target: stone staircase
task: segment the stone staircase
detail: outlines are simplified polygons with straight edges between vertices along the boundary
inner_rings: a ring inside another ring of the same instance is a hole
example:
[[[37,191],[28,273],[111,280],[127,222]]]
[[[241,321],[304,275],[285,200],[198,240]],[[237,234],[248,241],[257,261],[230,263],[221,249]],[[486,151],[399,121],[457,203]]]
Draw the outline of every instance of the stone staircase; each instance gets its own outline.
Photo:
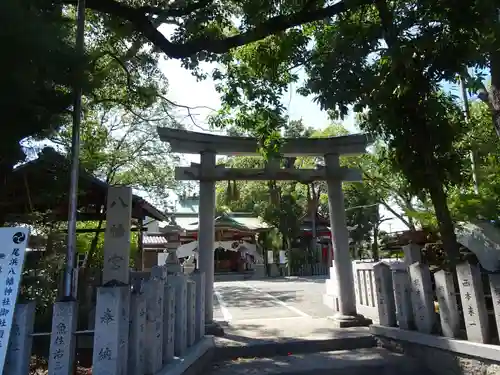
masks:
[[[418,375],[428,372],[417,363],[411,359],[402,355],[390,352],[377,346],[376,339],[366,331],[357,331],[353,330],[328,339],[273,340],[247,343],[232,343],[224,339],[217,339],[211,368],[203,371],[215,375],[338,375]]]

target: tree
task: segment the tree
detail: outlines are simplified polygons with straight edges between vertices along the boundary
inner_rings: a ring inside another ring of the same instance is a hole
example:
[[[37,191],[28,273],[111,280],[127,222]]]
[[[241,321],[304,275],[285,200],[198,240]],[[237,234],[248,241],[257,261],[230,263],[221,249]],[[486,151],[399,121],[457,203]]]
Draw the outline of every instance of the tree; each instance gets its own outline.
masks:
[[[13,166],[25,158],[20,142],[27,138],[43,139],[51,135],[62,126],[67,126],[71,119],[73,99],[73,86],[77,81],[82,85],[85,96],[84,104],[88,110],[95,106],[109,108],[118,105],[129,110],[143,110],[153,104],[159,96],[166,102],[166,81],[157,68],[157,55],[145,49],[142,40],[126,31],[127,27],[118,21],[92,13],[87,15],[87,38],[84,56],[77,56],[74,50],[75,14],[74,10],[62,7],[60,2],[24,0],[20,1],[6,0],[0,6],[0,19],[3,25],[0,40],[7,50],[16,51],[5,55],[0,64],[3,73],[0,83],[3,99],[0,105],[5,130],[0,149],[0,174],[5,175],[12,171]]]
[[[361,13],[357,12],[343,18],[336,27],[322,26],[318,29],[318,38],[322,38],[324,45],[319,44],[313,55],[317,63],[313,63],[310,69],[309,89],[317,94],[322,105],[340,115],[345,114],[346,104],[354,104],[358,111],[365,110],[361,123],[362,128],[375,134],[383,139],[392,151],[394,163],[407,177],[415,190],[422,189],[429,193],[438,221],[444,249],[453,261],[457,260],[458,252],[452,218],[447,205],[445,185],[458,182],[460,158],[455,151],[453,145],[462,124],[460,111],[450,98],[441,92],[438,84],[446,75],[441,66],[432,59],[421,38],[427,39],[426,33],[433,33],[433,27],[429,26],[413,38],[403,36],[403,30],[397,29],[394,17],[404,12],[403,8],[389,9],[387,2],[381,1],[372,12]],[[333,77],[323,77],[320,68],[341,63],[350,63],[334,73],[336,86],[323,86],[322,82]],[[380,35],[388,45],[371,62],[367,62],[368,54],[375,52]],[[327,60],[323,54],[326,49],[335,44],[344,46],[342,55],[330,54]],[[417,20],[405,26],[409,28],[427,20],[427,14],[416,12]],[[362,22],[366,24],[366,34],[353,34],[351,30]],[[352,86],[353,73],[362,78],[355,90]],[[351,95],[346,97],[345,90],[351,84]]]
[[[165,112],[165,108],[161,106],[142,111],[138,113],[120,109],[113,109],[103,108],[99,111],[89,111],[83,122],[81,138],[81,163],[82,167],[107,183],[128,185],[137,190],[147,193],[161,203],[168,197],[169,190],[177,185],[173,177],[174,168],[179,159],[171,154],[168,144],[160,140],[156,133],[156,127],[161,126],[179,127],[178,123]],[[49,139],[61,147],[64,153],[69,154],[71,149],[71,128],[67,125]]]
[[[372,3],[374,0],[362,0],[355,2],[342,1],[332,5],[305,0],[280,2],[270,1],[265,3],[249,1],[241,2],[231,1],[213,2],[205,0],[191,1],[159,1],[153,6],[146,0],[130,0],[122,2],[114,0],[87,0],[86,8],[108,16],[119,24],[125,22],[135,34],[141,36],[169,58],[184,59],[186,66],[195,67],[199,60],[216,60],[216,54],[224,54],[237,47],[255,42],[264,38],[307,23],[335,16],[360,5]],[[179,27],[170,41],[156,28],[162,23],[172,24]],[[77,0],[62,0],[63,4],[76,5]],[[239,25],[235,24],[234,17],[239,17]]]
[[[300,93],[315,95],[317,102],[335,118],[344,117],[352,106],[360,115],[360,127],[383,140],[390,149],[393,165],[407,177],[414,191],[426,191],[430,196],[438,219],[443,245],[450,257],[455,260],[458,256],[458,246],[455,237],[452,218],[447,205],[446,187],[459,182],[462,158],[455,150],[454,145],[463,124],[461,111],[451,98],[441,91],[439,84],[442,80],[451,80],[462,67],[463,61],[457,63],[446,60],[443,45],[454,50],[456,41],[448,32],[435,26],[431,4],[423,1],[414,3],[409,9],[404,3],[391,3],[381,0],[372,5],[363,5],[339,15],[335,20],[320,21],[303,28],[301,35],[316,41],[311,51],[298,48],[300,37],[293,35],[296,30],[261,41],[259,50],[247,45],[233,54],[238,63],[228,63],[226,69],[233,78],[226,77],[224,92],[231,92],[229,103],[238,105],[242,111],[234,119],[249,118],[257,112],[270,113],[270,106],[279,116],[281,107],[275,105],[276,97],[282,94],[284,85],[296,78],[288,72],[298,63],[306,61],[305,68],[308,78]],[[281,121],[271,121],[267,133],[271,135]],[[254,89],[237,91],[234,82],[250,86]],[[438,8],[443,23],[448,23],[446,9]],[[255,89],[265,87],[266,81],[273,93]],[[254,103],[252,112],[248,110],[249,103]],[[249,127],[244,120],[241,125]],[[254,54],[248,53],[253,48]]]
[[[500,173],[500,147],[494,129],[491,125],[491,112],[488,106],[480,102],[476,102],[471,105],[470,112],[471,116],[463,135],[456,147],[461,149],[465,156],[472,149],[476,155],[476,172],[479,184],[479,194],[474,192],[470,162],[466,157],[463,163],[467,166],[463,172],[465,179],[463,185],[450,190],[450,208],[456,220],[467,221],[480,219],[497,222],[500,205],[500,181],[498,177]]]
[[[466,66],[492,66],[492,94],[488,98],[497,112],[495,88],[499,86],[496,72],[500,70],[497,63],[498,24],[495,1],[462,2],[460,6],[449,6],[448,1],[437,3],[426,0],[398,3],[369,0],[341,1],[334,4],[308,1],[263,2],[250,0],[236,2],[229,0],[214,2],[207,1],[163,0],[152,5],[144,0],[87,0],[87,7],[91,32],[109,36],[105,40],[126,49],[125,55],[114,54],[109,49],[104,52],[105,58],[114,64],[113,72],[130,69],[130,58],[140,53],[142,60],[157,57],[156,52],[161,52],[168,58],[182,59],[184,65],[200,77],[206,76],[199,68],[199,61],[217,61],[223,63],[225,69],[213,71],[213,78],[226,81],[220,88],[225,104],[230,107],[241,106],[239,117],[230,119],[254,130],[273,145],[277,143],[276,129],[287,124],[280,120],[283,114],[282,106],[275,101],[298,76],[290,68],[309,63],[311,57],[307,46],[318,36],[314,31],[317,25],[326,24],[338,27],[344,19],[363,11],[370,14],[371,20],[367,25],[353,23],[349,25],[353,34],[373,33],[369,39],[373,49],[379,48],[372,42],[383,36],[393,44],[391,50],[397,51],[400,44],[411,47],[399,55],[411,59],[413,44],[425,48],[427,61],[432,60],[435,68],[429,74],[444,73],[447,78],[463,72]],[[66,6],[75,6],[78,0],[54,0],[35,3],[34,9],[39,10],[42,6],[66,7],[61,14],[70,14]],[[169,39],[157,29],[163,23],[177,27]],[[380,24],[373,3],[377,6],[384,18]],[[405,33],[412,28],[423,32],[409,33],[407,40]],[[360,84],[351,74],[353,88]],[[230,86],[243,88],[239,94]],[[251,120],[257,117],[267,120],[258,122]],[[404,33],[404,39],[397,40]],[[94,84],[100,80],[90,80]],[[391,23],[391,17],[397,22]]]
[[[168,114],[163,106],[132,113],[128,110],[118,109],[110,109],[106,106],[99,111],[88,111],[83,123],[81,137],[81,156],[80,161],[82,168],[96,176],[106,183],[113,185],[117,184],[126,185],[147,194],[159,204],[165,205],[170,192],[176,189],[177,183],[174,179],[174,168],[178,161],[169,151],[168,145],[160,140],[156,133],[156,126],[179,126]],[[62,128],[49,139],[58,146],[62,152],[69,155],[71,148],[71,130],[68,126]],[[87,248],[88,254],[86,264],[92,264],[95,260],[99,244],[103,219],[90,225],[97,230]]]
[[[0,146],[0,175],[6,176],[15,164],[24,159],[24,155],[19,143],[24,138],[30,136],[42,136],[67,121],[72,100],[69,89],[73,80],[72,67],[76,66],[78,61],[68,40],[71,31],[66,18],[53,6],[33,7],[25,1],[5,0],[0,3],[0,21],[2,25],[0,40],[6,52],[0,62],[2,73],[0,80],[0,91],[2,99],[0,106],[2,117],[3,134]]]

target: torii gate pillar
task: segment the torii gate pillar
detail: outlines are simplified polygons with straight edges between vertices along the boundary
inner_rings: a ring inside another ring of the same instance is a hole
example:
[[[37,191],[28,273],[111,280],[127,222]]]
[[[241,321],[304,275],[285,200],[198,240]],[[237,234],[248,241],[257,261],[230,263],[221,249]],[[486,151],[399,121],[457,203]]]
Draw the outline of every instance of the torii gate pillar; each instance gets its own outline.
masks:
[[[335,295],[325,295],[325,299],[332,298],[337,298],[336,304],[334,301],[325,301],[326,304],[337,309],[334,321],[342,328],[347,327],[366,325],[370,323],[367,319],[357,314],[352,265],[349,249],[349,235],[346,223],[346,219],[344,198],[341,179],[329,177],[335,175],[329,172],[334,171],[340,167],[338,154],[328,154],[324,156],[327,172],[327,181],[330,223],[332,235],[333,254],[334,254],[330,276],[330,281],[334,283],[336,291]]]
[[[215,181],[206,181],[200,181],[199,220],[198,245],[198,261],[197,263],[199,270],[205,274],[205,322],[210,324],[213,320],[213,297],[214,275],[214,254],[213,249],[215,238],[215,226],[214,222],[216,201],[215,190]],[[200,154],[201,160],[201,168],[208,170],[214,169],[216,164],[216,153],[209,151],[205,151]]]

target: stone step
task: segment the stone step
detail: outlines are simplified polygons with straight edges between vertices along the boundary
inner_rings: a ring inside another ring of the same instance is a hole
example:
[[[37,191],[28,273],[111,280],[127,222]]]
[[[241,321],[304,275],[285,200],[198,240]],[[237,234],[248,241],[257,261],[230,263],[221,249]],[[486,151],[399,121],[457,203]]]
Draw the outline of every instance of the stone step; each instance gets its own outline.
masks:
[[[316,339],[289,339],[267,340],[256,340],[244,343],[240,343],[223,338],[216,338],[216,347],[214,353],[214,361],[230,360],[236,358],[244,358],[267,357],[286,356],[290,353],[297,354],[301,354],[321,352],[326,352],[367,348],[371,348],[376,346],[376,340],[372,335],[355,332],[345,333],[337,337]]]
[[[210,375],[308,375],[412,375],[420,375],[426,372],[413,360],[400,354],[393,353],[377,347],[360,349],[298,354],[293,353],[289,355],[263,358],[236,358],[212,364]]]

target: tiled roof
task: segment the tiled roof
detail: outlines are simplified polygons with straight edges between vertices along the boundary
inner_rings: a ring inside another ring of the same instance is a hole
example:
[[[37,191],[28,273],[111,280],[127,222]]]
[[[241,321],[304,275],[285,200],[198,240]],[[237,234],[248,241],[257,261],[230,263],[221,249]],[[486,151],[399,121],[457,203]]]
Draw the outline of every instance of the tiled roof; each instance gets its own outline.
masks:
[[[195,196],[193,197],[186,197],[181,199],[177,202],[176,203],[174,210],[174,212],[179,213],[189,213],[198,214],[199,210],[199,197]]]
[[[270,228],[268,227],[270,226],[259,218],[254,216],[238,215],[232,216],[231,213],[222,215],[215,218],[215,228],[230,228],[245,231],[253,231]],[[185,216],[183,217],[176,217],[176,224],[187,231],[194,231],[198,230],[198,216],[193,215],[190,217]]]
[[[167,245],[168,243],[167,239],[166,238],[163,234],[146,234],[146,232],[143,236],[143,245],[145,245],[149,247],[154,246],[159,246],[163,247]]]

